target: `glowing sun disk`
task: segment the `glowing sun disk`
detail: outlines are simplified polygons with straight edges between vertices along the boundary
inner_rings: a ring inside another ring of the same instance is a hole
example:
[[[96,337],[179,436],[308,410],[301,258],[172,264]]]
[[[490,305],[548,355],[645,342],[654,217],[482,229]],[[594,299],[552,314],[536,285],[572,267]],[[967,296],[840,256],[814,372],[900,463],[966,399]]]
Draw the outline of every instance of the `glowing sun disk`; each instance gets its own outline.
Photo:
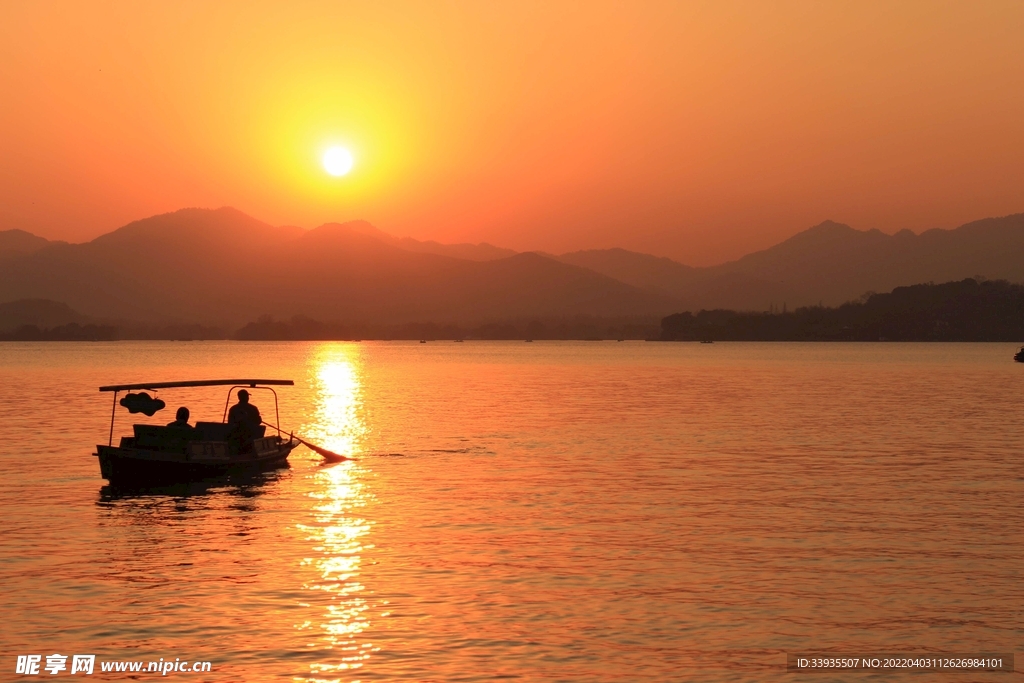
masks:
[[[354,164],[354,159],[351,153],[343,147],[335,146],[326,150],[322,160],[324,169],[332,176],[343,176],[350,172]]]

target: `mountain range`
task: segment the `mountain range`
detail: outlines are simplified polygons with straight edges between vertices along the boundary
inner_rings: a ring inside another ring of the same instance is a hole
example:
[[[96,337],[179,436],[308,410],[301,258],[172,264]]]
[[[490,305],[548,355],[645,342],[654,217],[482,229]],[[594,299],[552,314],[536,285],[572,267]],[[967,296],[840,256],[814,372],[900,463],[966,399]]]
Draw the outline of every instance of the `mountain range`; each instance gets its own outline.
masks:
[[[564,262],[591,269],[642,289],[667,295],[678,301],[679,310],[723,309],[764,311],[772,305],[794,307],[820,304],[835,306],[871,293],[919,283],[956,281],[971,277],[1024,282],[1024,213],[980,220],[950,230],[934,229],[916,235],[907,229],[890,236],[877,230],[861,231],[827,220],[772,247],[717,266],[692,268],[668,259],[617,249],[580,251],[555,257]]]
[[[573,316],[644,317],[651,319],[679,311],[722,308],[763,311],[772,306],[837,305],[872,291],[888,291],[898,286],[979,277],[1024,282],[1024,214],[980,220],[954,229],[890,235],[826,221],[770,248],[721,265],[696,268],[661,257],[618,249],[590,250],[554,255],[535,252],[520,253],[487,244],[442,244],[392,236],[363,221],[325,224],[313,229],[269,225],[232,208],[182,210],[137,221],[83,244],[52,242],[19,230],[0,231],[0,303],[42,299],[69,306],[76,314],[94,319],[239,325],[262,315],[383,323],[427,321],[473,323]],[[10,325],[18,316],[2,316]]]

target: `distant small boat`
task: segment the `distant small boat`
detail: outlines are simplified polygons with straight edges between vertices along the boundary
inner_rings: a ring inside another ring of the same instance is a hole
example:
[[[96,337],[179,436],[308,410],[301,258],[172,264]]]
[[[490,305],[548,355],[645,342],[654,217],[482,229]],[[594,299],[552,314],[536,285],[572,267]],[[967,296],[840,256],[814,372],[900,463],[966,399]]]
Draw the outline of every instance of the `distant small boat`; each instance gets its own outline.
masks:
[[[703,344],[710,344],[714,343],[713,340],[701,340],[700,343]]]
[[[1014,361],[1024,363],[1024,346],[1021,346],[1014,356]]]
[[[426,340],[422,340],[422,338],[419,342],[419,343],[424,344],[426,343]]]
[[[533,341],[532,339],[526,339],[525,342],[530,343],[534,342]]]
[[[617,339],[617,342],[622,342],[626,340],[623,339]]]

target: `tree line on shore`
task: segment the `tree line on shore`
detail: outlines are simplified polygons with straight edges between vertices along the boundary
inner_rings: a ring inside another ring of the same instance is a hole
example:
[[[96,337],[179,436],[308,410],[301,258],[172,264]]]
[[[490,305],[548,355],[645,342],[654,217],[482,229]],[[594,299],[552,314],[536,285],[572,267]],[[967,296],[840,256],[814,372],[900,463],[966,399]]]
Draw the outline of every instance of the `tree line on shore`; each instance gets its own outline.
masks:
[[[0,341],[96,341],[133,340],[189,340],[302,341],[479,339],[490,340],[525,340],[648,339],[658,335],[658,319],[615,319],[582,316],[562,319],[496,322],[473,325],[461,325],[454,323],[358,324],[318,321],[301,315],[282,321],[266,315],[231,333],[222,328],[195,324],[148,326],[138,324],[112,325],[79,324],[74,323],[48,328],[32,325],[23,325],[7,333],[0,333]]]
[[[68,324],[46,328],[42,328],[36,325],[23,325],[7,333],[0,333],[0,341],[113,341],[119,339],[118,327],[110,325],[105,325],[68,323]]]
[[[643,318],[621,319],[582,316],[540,320],[536,319],[468,325],[430,322],[384,325],[316,321],[302,315],[279,321],[267,314],[232,333],[218,327],[190,324],[154,326],[69,323],[49,328],[25,324],[0,336],[3,341],[110,341],[120,339],[159,339],[182,340],[225,339],[272,341],[383,339],[448,339],[539,340],[644,339],[666,341],[880,341],[1024,341],[1024,285],[995,280],[967,279],[955,282],[899,287],[888,293],[869,293],[857,300],[837,307],[811,306],[788,311],[744,312],[729,310],[705,310],[673,314],[661,319],[660,331],[656,321]]]
[[[1003,281],[965,280],[940,284],[922,284],[897,288],[888,293],[867,293],[859,300],[833,308],[820,306],[804,307],[782,312],[741,312],[722,310],[677,313],[662,319],[660,339],[664,341],[991,341],[995,342],[1024,341],[1024,286]]]
[[[225,339],[229,337],[222,328],[193,324],[149,326],[137,324],[117,325],[113,324],[69,323],[62,325],[47,327],[31,324],[21,325],[14,329],[6,332],[0,332],[0,341],[106,341],[129,340],[184,340]]]
[[[237,340],[343,340],[366,339],[389,340],[477,339],[490,340],[525,340],[647,339],[658,334],[657,320],[627,320],[584,316],[557,319],[498,322],[470,325],[428,322],[391,325],[325,323],[303,316],[295,316],[288,320],[276,320],[269,316],[263,316],[256,321],[247,324],[234,335]]]

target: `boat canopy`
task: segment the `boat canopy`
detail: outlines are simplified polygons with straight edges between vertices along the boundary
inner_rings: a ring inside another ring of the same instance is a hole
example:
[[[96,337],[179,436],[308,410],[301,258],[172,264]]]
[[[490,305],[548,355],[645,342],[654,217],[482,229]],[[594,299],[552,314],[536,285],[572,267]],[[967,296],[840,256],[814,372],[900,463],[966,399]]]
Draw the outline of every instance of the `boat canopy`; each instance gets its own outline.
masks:
[[[98,389],[102,392],[118,392],[126,390],[175,388],[190,387],[219,386],[247,386],[251,387],[264,386],[294,386],[293,380],[271,379],[218,379],[214,380],[197,380],[173,382],[156,382],[103,386]]]

